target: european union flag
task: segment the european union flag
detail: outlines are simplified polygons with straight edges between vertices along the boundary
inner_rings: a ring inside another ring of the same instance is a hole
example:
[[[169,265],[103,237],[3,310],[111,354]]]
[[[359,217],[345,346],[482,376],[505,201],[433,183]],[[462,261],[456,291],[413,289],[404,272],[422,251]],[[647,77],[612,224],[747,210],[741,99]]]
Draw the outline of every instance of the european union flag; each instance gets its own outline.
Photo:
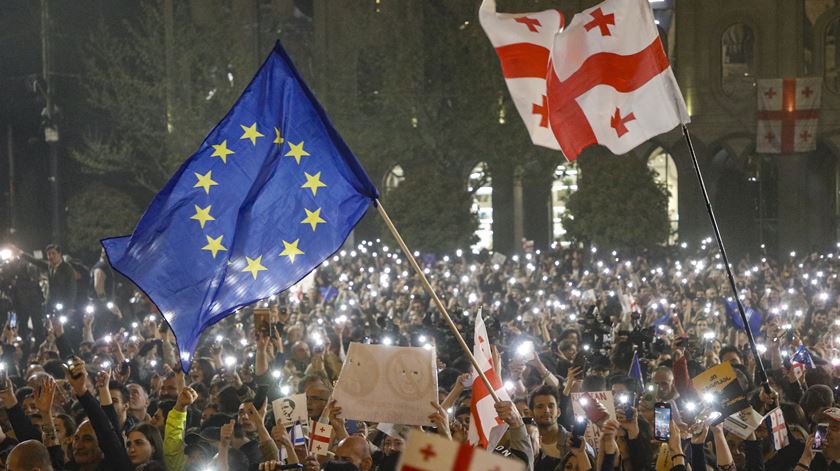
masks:
[[[734,327],[739,330],[745,330],[744,324],[735,301],[727,299],[725,302],[725,308],[727,316],[729,317]],[[759,332],[762,325],[762,318],[760,313],[751,307],[744,307],[751,332]]]
[[[185,371],[203,330],[239,308],[284,290],[297,282],[338,249],[378,195],[376,189],[278,43],[234,106],[153,200],[131,236],[102,240],[113,267],[136,283],[155,302],[174,332]]]
[[[644,391],[644,381],[640,364],[637,351],[634,351],[634,353],[631,365],[628,374],[631,378],[637,379],[639,381],[639,385]]]

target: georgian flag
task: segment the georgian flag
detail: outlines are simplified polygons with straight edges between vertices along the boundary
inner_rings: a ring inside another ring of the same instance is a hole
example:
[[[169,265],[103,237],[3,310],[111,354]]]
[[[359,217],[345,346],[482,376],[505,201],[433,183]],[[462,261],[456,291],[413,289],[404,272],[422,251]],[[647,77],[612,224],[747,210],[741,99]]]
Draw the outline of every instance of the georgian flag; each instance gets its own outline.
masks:
[[[486,386],[474,370],[470,411],[471,415],[468,433],[469,444],[480,445],[485,448],[493,449],[509,427],[499,417],[495,410],[495,403]],[[473,354],[478,364],[493,387],[500,400],[505,401],[511,400],[493,364],[489,340],[480,309],[475,322]]]
[[[564,27],[564,15],[558,10],[552,10],[523,14],[496,13],[496,0],[483,0],[479,12],[479,21],[495,49],[499,58],[508,89],[515,105],[528,130],[534,144],[553,149],[560,149],[557,141],[549,128],[546,88],[546,77],[551,46],[555,34]]]
[[[584,148],[594,144],[604,145],[615,154],[624,154],[649,139],[690,121],[684,102],[656,28],[648,0],[607,0],[576,15],[568,27],[555,36],[547,79],[547,97],[550,127],[567,159],[574,160]]]
[[[397,469],[401,471],[525,471],[526,467],[523,462],[507,458],[480,448],[475,448],[467,443],[461,443],[450,440],[436,434],[425,433],[417,429],[412,429],[409,433],[405,450],[401,455]]]
[[[783,414],[781,409],[777,407],[768,414],[769,422],[769,428],[773,438],[774,448],[778,451],[790,444],[786,425]]]
[[[329,424],[313,421],[311,430],[310,431],[310,452],[316,455],[326,455],[328,452],[331,444],[332,428]]]
[[[816,150],[816,138],[821,97],[822,78],[794,78],[757,80],[757,121],[756,152],[761,153],[784,153],[807,152]]]

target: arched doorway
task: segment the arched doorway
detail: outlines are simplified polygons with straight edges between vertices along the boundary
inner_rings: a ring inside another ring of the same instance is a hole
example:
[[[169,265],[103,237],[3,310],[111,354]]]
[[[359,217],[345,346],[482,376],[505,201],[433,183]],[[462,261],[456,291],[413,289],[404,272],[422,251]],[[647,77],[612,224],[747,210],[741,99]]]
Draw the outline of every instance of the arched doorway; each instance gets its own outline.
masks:
[[[468,191],[472,193],[473,202],[472,205],[472,212],[478,216],[479,226],[475,233],[479,240],[472,247],[473,251],[478,251],[484,249],[492,250],[493,242],[493,234],[492,179],[484,162],[479,162],[471,171],[468,180]]]
[[[668,201],[667,208],[670,225],[670,235],[668,240],[669,244],[675,243],[678,238],[679,220],[679,201],[678,172],[673,158],[670,153],[659,147],[649,157],[647,163],[648,167],[654,172],[655,179],[657,183],[664,187],[668,194]]]
[[[568,163],[559,165],[555,169],[551,190],[552,210],[552,234],[553,240],[558,242],[565,247],[571,243],[565,238],[566,230],[563,226],[562,220],[566,215],[566,205],[570,196],[578,187],[577,183],[578,179],[578,169],[576,163]]]

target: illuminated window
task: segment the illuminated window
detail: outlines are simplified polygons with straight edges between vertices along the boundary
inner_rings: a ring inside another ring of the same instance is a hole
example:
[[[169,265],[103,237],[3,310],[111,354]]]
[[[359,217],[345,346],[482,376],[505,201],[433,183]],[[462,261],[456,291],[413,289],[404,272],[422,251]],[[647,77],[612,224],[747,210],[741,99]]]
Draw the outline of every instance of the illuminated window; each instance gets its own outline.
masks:
[[[404,171],[400,165],[394,165],[385,176],[383,180],[383,185],[386,193],[398,187],[405,179]]]
[[[651,155],[648,160],[648,167],[654,171],[656,182],[664,187],[668,194],[668,202],[667,209],[671,232],[668,243],[673,244],[677,239],[679,219],[678,194],[678,173],[672,156],[661,148],[657,148]]]
[[[566,231],[562,224],[562,220],[566,216],[566,206],[570,196],[577,188],[578,171],[577,166],[573,163],[569,163],[560,165],[555,169],[551,192],[552,202],[552,220],[553,236],[554,240],[558,240],[564,246],[568,246],[571,242],[566,239]]]
[[[472,212],[478,216],[479,224],[476,234],[479,240],[472,247],[473,250],[492,249],[493,233],[492,182],[490,175],[487,171],[487,167],[485,163],[481,162],[472,169],[469,176],[468,189],[473,195]]]
[[[754,57],[755,53],[754,49],[755,39],[753,31],[747,24],[737,23],[730,26],[724,30],[721,40],[721,58],[722,88],[724,93],[730,96],[745,96],[754,94],[754,86],[755,70]]]

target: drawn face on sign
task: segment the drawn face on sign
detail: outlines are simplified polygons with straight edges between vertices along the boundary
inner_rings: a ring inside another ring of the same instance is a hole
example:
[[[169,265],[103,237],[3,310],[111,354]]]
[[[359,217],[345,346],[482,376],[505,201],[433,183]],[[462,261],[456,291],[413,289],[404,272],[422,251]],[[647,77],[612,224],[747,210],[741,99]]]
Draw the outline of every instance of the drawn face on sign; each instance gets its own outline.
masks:
[[[396,396],[407,399],[412,399],[426,394],[433,385],[433,381],[429,374],[429,367],[425,362],[427,358],[417,356],[407,352],[400,352],[389,359],[386,369],[389,388]]]

